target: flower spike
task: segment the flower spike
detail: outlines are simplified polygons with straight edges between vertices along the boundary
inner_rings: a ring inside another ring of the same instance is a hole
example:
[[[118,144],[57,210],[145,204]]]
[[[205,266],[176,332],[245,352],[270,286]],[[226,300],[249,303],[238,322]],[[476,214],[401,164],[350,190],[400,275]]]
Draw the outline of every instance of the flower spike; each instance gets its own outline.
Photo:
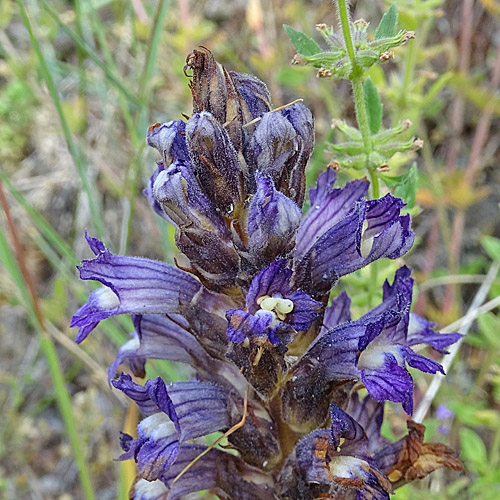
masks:
[[[413,350],[413,346],[424,343],[443,354],[461,335],[436,333],[433,324],[411,313],[413,280],[410,269],[403,265],[383,287],[382,303],[353,320],[348,293],[332,290],[341,278],[381,258],[399,259],[412,247],[414,236],[404,202],[390,194],[375,200],[367,198],[370,183],[362,178],[338,187],[336,171],[327,168],[309,191],[310,209],[303,209],[306,193],[305,168],[314,146],[314,120],[302,98],[274,109],[267,86],[255,76],[228,71],[203,47],[192,51],[186,60],[194,111],[184,119],[154,125],[147,130],[147,143],[158,151],[160,157],[143,193],[156,213],[174,227],[176,247],[183,256],[176,267],[145,258],[115,256],[98,240],[85,235],[95,258],[81,262],[80,279],[98,281],[101,285],[74,314],[71,325],[80,328],[75,341],[80,342],[103,320],[119,314],[130,314],[135,329],[107,371],[111,385],[135,402],[143,415],[137,427],[137,438],[122,433],[120,441],[123,452],[117,460],[134,460],[138,475],[129,496],[135,500],[175,500],[205,489],[226,500],[310,500],[321,498],[388,500],[394,488],[440,467],[461,468],[452,450],[436,443],[423,443],[423,427],[409,421],[409,435],[393,444],[380,435],[386,401],[398,402],[409,415],[413,408],[413,381],[408,366],[429,373],[444,372],[439,362]],[[167,383],[160,378],[147,379],[149,359],[179,362],[191,380]],[[143,384],[124,372],[114,378],[126,361],[135,377],[147,377]],[[362,400],[357,390],[364,387],[368,393]]]

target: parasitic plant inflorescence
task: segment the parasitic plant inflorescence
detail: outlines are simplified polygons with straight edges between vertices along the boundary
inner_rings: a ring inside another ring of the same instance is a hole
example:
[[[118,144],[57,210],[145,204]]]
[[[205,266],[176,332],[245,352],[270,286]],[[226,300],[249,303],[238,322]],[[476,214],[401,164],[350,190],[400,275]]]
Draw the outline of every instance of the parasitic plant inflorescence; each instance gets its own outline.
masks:
[[[399,402],[410,416],[413,408],[413,381],[407,366],[429,373],[444,372],[438,363],[414,351],[412,346],[425,343],[442,352],[461,336],[435,333],[431,323],[410,313],[413,282],[410,269],[402,266],[391,281],[384,284],[382,302],[359,319],[351,320],[349,296],[343,291],[330,302],[330,293],[339,279],[381,258],[397,259],[407,253],[414,241],[409,215],[402,215],[403,202],[389,194],[377,200],[366,199],[370,182],[358,179],[336,189],[337,172],[328,168],[309,192],[310,209],[304,215],[302,208],[306,196],[305,169],[314,144],[313,116],[301,102],[273,110],[267,86],[254,76],[227,71],[204,47],[188,55],[185,71],[189,72],[194,111],[187,121],[179,120],[151,126],[146,141],[160,153],[159,163],[144,192],[154,210],[175,228],[175,242],[190,264],[176,267],[148,259],[113,255],[99,240],[86,235],[95,259],[81,262],[80,278],[103,283],[73,316],[72,325],[79,327],[77,342],[82,342],[100,321],[118,314],[130,314],[136,329],[108,371],[112,385],[137,403],[144,416],[138,426],[138,438],[123,434],[121,460],[135,459],[138,475],[131,496],[138,500],[174,500],[195,491],[211,490],[221,498],[238,500],[387,499],[393,489],[442,467],[462,468],[453,451],[442,444],[423,443],[424,426],[408,421],[409,435],[391,444],[380,433],[385,401]],[[139,386],[127,373],[115,378],[118,367],[127,360],[134,375],[144,377],[147,358],[176,361],[192,366],[192,380],[166,384],[160,377]],[[227,446],[209,448],[202,437],[215,432],[226,432]],[[357,391],[364,386],[368,394],[361,399]]]

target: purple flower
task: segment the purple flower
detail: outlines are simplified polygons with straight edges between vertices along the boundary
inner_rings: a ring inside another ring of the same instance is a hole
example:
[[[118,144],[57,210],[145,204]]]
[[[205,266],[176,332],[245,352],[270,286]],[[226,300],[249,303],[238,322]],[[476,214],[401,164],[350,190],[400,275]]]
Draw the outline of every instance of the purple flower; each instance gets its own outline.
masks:
[[[414,235],[410,228],[410,215],[401,216],[400,211],[406,205],[400,200],[388,194],[383,199],[366,201],[362,199],[368,188],[367,181],[352,181],[342,189],[332,189],[336,179],[336,173],[332,170],[328,170],[318,178],[318,188],[310,191],[311,208],[299,227],[294,259],[299,284],[304,290],[317,295],[329,292],[337,278],[357,270],[382,257],[393,259],[403,256],[411,247],[414,240]]]
[[[210,370],[211,359],[197,340],[189,331],[189,326],[184,317],[178,314],[166,315],[153,314],[149,315],[137,315],[132,317],[135,331],[131,334],[132,338],[120,348],[116,359],[108,369],[108,380],[113,379],[119,366],[127,359],[131,365],[131,369],[136,376],[144,376],[146,359],[160,359],[179,362],[194,366],[198,370]]]
[[[291,368],[289,381],[281,388],[283,413],[291,424],[299,428],[308,428],[322,420],[325,410],[324,401],[339,382],[362,382],[375,400],[401,402],[406,413],[411,414],[413,409],[413,380],[406,365],[428,373],[444,372],[440,364],[413,351],[410,346],[415,344],[415,338],[419,339],[418,343],[426,343],[424,333],[408,339],[413,280],[410,276],[411,271],[405,266],[397,271],[392,285],[385,283],[382,303],[357,321],[349,321],[349,301],[346,294],[341,294],[324,314],[328,325],[311,344],[300,360]],[[443,335],[444,339],[440,341],[432,330],[429,335],[429,345],[448,345],[461,337],[457,334]],[[305,401],[313,401],[312,405],[304,405]],[[312,397],[319,394],[323,397]]]
[[[293,453],[287,460],[281,474],[280,481],[281,485],[280,498],[286,499],[303,498],[316,498],[327,494],[339,496],[347,490],[355,492],[356,499],[388,499],[392,488],[391,484],[368,453],[368,440],[364,430],[360,424],[336,405],[332,404],[330,408],[331,428],[313,431],[297,444]],[[301,497],[296,496],[298,491],[301,491]]]
[[[130,376],[123,375],[112,384],[135,401],[146,417],[138,426],[138,439],[123,439],[125,453],[119,458],[123,460],[134,458],[137,463],[139,472],[143,478],[150,481],[157,479],[166,472],[176,460],[181,446],[184,441],[199,437],[228,427],[230,422],[230,414],[225,392],[222,388],[210,383],[194,381],[190,382],[177,382],[167,387],[161,379],[148,380],[144,387],[133,383]]]
[[[104,286],[92,292],[87,303],[74,314],[70,326],[80,327],[76,340],[79,343],[84,340],[100,321],[118,314],[156,314],[177,313],[183,304],[189,303],[200,289],[200,285],[197,280],[185,272],[160,262],[136,257],[123,257],[114,255],[99,240],[85,235],[90,247],[96,256],[94,260],[84,260],[79,268],[81,280],[97,280]]]
[[[250,203],[248,211],[248,225],[247,225],[249,244],[254,260],[259,261],[259,259],[264,263],[268,262],[280,255],[287,253],[293,249],[295,241],[295,236],[301,220],[302,214],[301,209],[290,199],[276,189],[271,177],[262,176],[258,171],[256,175],[257,189]]]
[[[436,410],[436,418],[440,421],[440,425],[438,426],[438,430],[441,434],[445,435],[449,435],[451,428],[451,422],[454,417],[455,413],[449,408],[444,404],[439,404]]]
[[[307,330],[313,321],[319,317],[322,305],[300,290],[292,291],[290,284],[292,272],[287,266],[285,259],[278,259],[269,266],[258,273],[253,280],[247,293],[245,308],[227,310],[226,316],[228,321],[228,338],[233,342],[242,342],[255,336],[261,338],[262,345],[269,343],[273,345],[279,344],[282,340],[286,343],[290,342],[292,336],[298,332]]]
[[[138,425],[138,438],[123,434],[121,460],[134,459],[139,474],[131,495],[137,500],[171,500],[208,488],[221,498],[248,500],[312,500],[319,497],[386,500],[394,484],[427,474],[444,463],[453,468],[459,467],[450,450],[423,442],[423,431],[415,425],[405,439],[392,444],[380,435],[385,400],[400,402],[409,414],[413,407],[413,381],[407,366],[429,373],[443,372],[440,363],[413,351],[411,346],[426,343],[441,353],[461,336],[437,334],[427,320],[410,314],[413,282],[409,268],[398,269],[392,284],[385,282],[382,303],[358,319],[352,320],[348,293],[338,293],[328,307],[331,291],[338,279],[381,258],[398,259],[406,253],[414,241],[409,215],[401,214],[405,203],[389,194],[378,200],[366,200],[369,184],[364,180],[352,180],[343,188],[335,188],[336,174],[332,169],[323,173],[308,195],[312,206],[304,216],[305,168],[314,144],[313,118],[309,110],[300,102],[274,111],[266,85],[255,77],[226,71],[205,48],[190,53],[185,70],[192,71],[193,115],[188,119],[153,125],[148,132],[148,144],[157,149],[161,158],[144,191],[154,211],[175,227],[175,242],[190,264],[186,270],[143,258],[115,256],[99,240],[85,236],[96,258],[81,262],[80,277],[103,284],[75,314],[70,325],[80,327],[76,340],[81,343],[100,321],[119,314],[132,315],[134,330],[107,371],[112,385],[137,403],[144,417]],[[134,376],[145,377],[147,359],[181,362],[195,375],[191,381],[166,384],[160,377],[139,385],[126,373],[114,378],[121,364],[127,361]],[[213,432],[224,433],[232,453],[205,441]],[[415,446],[432,457],[425,469],[409,451]],[[355,390],[363,384],[370,394],[360,401]]]

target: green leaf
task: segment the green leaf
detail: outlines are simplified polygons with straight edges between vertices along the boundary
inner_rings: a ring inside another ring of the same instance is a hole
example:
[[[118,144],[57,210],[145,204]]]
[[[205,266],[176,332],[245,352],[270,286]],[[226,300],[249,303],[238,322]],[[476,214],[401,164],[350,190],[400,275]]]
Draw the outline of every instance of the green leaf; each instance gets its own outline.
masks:
[[[303,66],[294,66],[292,67],[284,67],[279,69],[276,77],[277,81],[280,85],[285,85],[291,87],[302,85],[309,79],[311,75],[310,68]]]
[[[410,209],[414,207],[415,203],[416,194],[418,186],[418,172],[416,163],[414,162],[408,171],[402,175],[393,177],[382,175],[378,175],[390,189],[395,188],[394,195],[403,199],[407,203],[407,207]]]
[[[408,30],[414,31],[418,28],[419,22],[418,15],[413,14],[408,11],[403,11],[398,15],[398,20],[400,25],[403,29]]]
[[[284,25],[284,28],[290,40],[299,54],[305,56],[312,56],[316,54],[321,52],[321,49],[317,43],[312,39],[303,33],[294,29],[287,25]]]
[[[467,428],[462,428],[460,431],[460,438],[461,450],[463,458],[478,472],[488,465],[488,461],[486,447],[479,435],[472,430]]]
[[[480,315],[477,319],[480,331],[482,336],[486,341],[488,349],[494,348],[498,349],[500,346],[500,319],[492,313],[488,313]]]
[[[395,191],[395,196],[403,199],[407,204],[409,209],[410,208],[414,207],[415,203],[416,194],[418,186],[418,174],[417,167],[416,163],[413,163],[409,170],[404,174],[400,184]]]
[[[396,27],[398,19],[398,13],[396,3],[393,3],[390,8],[388,12],[384,14],[376,30],[375,35],[375,39],[378,39],[392,37],[396,34]]]
[[[369,120],[369,125],[371,134],[375,134],[379,131],[382,121],[382,104],[377,90],[371,78],[368,76],[363,86],[364,98]]]
[[[500,260],[500,239],[490,236],[483,236],[481,239],[481,243],[484,249],[492,260]]]

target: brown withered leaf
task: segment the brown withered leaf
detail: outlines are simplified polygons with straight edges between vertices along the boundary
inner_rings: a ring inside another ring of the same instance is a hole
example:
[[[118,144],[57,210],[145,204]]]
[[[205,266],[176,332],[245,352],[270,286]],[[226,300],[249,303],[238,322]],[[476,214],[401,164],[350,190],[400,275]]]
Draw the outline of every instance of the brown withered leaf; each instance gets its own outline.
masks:
[[[201,47],[192,51],[187,57],[184,72],[189,68],[192,72],[192,80],[189,85],[193,99],[193,113],[208,111],[225,127],[236,151],[240,151],[242,144],[242,125],[252,119],[246,103],[239,93],[231,76],[222,65],[215,60],[211,52],[206,47]]]
[[[407,436],[402,440],[402,448],[397,462],[392,469],[387,475],[396,487],[413,480],[423,478],[435,470],[439,468],[445,467],[460,471],[464,470],[463,465],[457,458],[457,453],[449,447],[440,443],[424,443],[425,426],[409,420],[407,424],[409,432]]]

